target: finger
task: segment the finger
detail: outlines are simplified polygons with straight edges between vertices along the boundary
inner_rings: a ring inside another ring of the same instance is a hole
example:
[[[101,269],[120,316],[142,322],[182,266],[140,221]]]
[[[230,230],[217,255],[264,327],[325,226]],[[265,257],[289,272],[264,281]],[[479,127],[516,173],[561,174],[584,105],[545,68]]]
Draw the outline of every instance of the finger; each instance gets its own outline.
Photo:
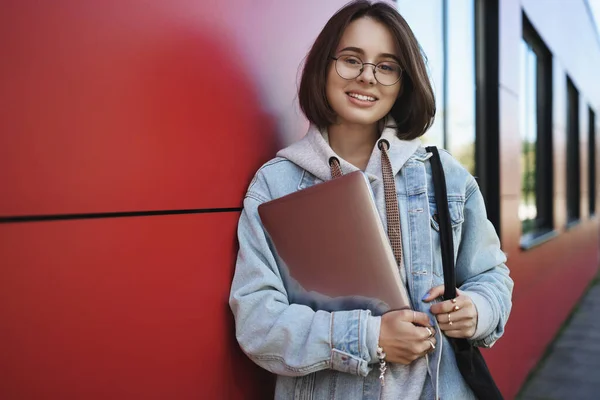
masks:
[[[427,339],[427,343],[429,344],[429,349],[428,347],[427,352],[432,352],[436,349],[437,343],[437,342],[434,336],[433,338]]]
[[[451,319],[449,320],[441,316],[444,314],[440,314],[442,320],[438,324],[440,330],[446,332],[452,330],[462,330],[470,332],[474,332],[476,328],[477,320],[476,318],[464,318],[460,320],[456,321],[450,313]]]
[[[457,312],[445,313],[439,314],[435,317],[439,325],[451,325],[449,326],[455,325],[459,323],[467,322],[472,324],[476,323],[476,317],[471,310],[461,310]]]
[[[460,299],[458,298],[449,300],[434,304],[430,307],[430,311],[435,315],[439,314],[452,312],[453,313],[466,308],[468,309],[472,306],[472,302],[471,302],[464,297]]]
[[[426,339],[424,340],[419,340],[419,341],[412,344],[411,348],[411,352],[414,357],[418,357],[423,356],[423,355],[436,347],[436,343],[435,339]]]
[[[448,323],[440,323],[439,326],[440,330],[446,333],[453,330],[470,331],[474,329],[475,325],[474,321],[469,320],[466,320],[457,322],[452,321],[452,324]]]
[[[441,330],[458,329],[458,327],[462,327],[469,328],[477,324],[477,319],[469,314],[457,315],[459,313],[449,313],[445,314],[439,314],[435,317]]]
[[[435,350],[437,343],[434,338],[431,339],[427,339],[424,341],[423,342],[423,349],[420,354],[420,355],[424,355],[429,353]]]
[[[434,299],[443,295],[444,291],[444,285],[440,285],[433,288],[427,293],[425,295],[422,299],[424,302],[428,302],[433,300]]]
[[[429,338],[435,337],[435,328],[431,327],[425,327],[421,328],[417,328],[420,330],[420,337],[424,340],[431,339]]]
[[[428,315],[424,313],[411,310],[403,310],[398,312],[398,316],[401,321],[408,322],[424,326],[429,326],[433,325],[433,324]]]
[[[468,320],[473,319],[475,315],[472,309],[468,308],[464,309],[461,309],[455,312],[453,311],[440,313],[435,315],[436,320],[440,323],[448,323],[450,320],[456,322],[464,320]],[[447,315],[450,314],[450,317]]]
[[[437,314],[435,317],[438,323],[438,326],[445,325],[450,324],[448,323],[452,322],[452,316],[449,314],[451,313],[439,313],[441,314]]]

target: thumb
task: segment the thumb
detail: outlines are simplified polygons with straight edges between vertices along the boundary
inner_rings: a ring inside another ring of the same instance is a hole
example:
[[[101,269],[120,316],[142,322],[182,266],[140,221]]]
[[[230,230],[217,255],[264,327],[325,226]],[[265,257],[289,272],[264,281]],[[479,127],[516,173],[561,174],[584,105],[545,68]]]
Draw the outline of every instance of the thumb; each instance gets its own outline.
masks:
[[[442,296],[444,293],[444,285],[440,285],[431,289],[422,299],[424,302],[428,302],[433,300],[438,297]]]

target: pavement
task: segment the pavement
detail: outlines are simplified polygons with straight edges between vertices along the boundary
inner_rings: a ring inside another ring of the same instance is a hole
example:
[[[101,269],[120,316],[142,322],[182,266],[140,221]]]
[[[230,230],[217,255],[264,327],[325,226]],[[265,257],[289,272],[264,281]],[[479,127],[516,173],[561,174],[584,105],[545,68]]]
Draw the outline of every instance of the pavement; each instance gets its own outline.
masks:
[[[589,288],[568,322],[548,349],[538,368],[533,372],[517,397],[518,400],[600,400],[600,279],[596,279],[594,284]]]

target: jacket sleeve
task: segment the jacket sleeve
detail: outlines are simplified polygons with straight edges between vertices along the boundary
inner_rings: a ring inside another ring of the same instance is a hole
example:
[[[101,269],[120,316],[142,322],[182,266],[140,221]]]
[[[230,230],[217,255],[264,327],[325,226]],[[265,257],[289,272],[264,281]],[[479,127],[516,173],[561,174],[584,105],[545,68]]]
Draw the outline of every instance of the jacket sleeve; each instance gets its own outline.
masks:
[[[509,275],[509,271],[505,263],[507,258],[500,248],[500,242],[493,226],[487,218],[483,197],[475,180],[472,176],[467,186],[461,239],[457,254],[456,269],[457,284],[472,300],[476,307],[478,314],[478,321],[476,331],[471,340],[474,345],[484,347],[491,347],[502,335],[512,307],[512,292],[514,284]]]
[[[258,365],[278,375],[299,376],[329,368],[347,373],[366,376],[370,370],[369,364],[377,361],[376,349],[380,326],[380,317],[372,316],[369,310],[340,311],[336,312],[314,311],[308,306],[290,303],[270,245],[258,214],[258,205],[267,199],[249,191],[245,200],[238,227],[239,251],[229,301],[235,320],[237,339],[243,351]]]

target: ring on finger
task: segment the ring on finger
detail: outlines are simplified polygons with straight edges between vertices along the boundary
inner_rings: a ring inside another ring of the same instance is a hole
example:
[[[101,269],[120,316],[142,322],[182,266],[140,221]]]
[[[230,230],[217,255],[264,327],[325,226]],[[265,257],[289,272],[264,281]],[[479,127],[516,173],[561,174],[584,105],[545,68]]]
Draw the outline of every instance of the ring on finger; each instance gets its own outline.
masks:
[[[451,315],[450,313],[446,314],[448,315],[448,323],[451,327],[452,326],[453,322],[451,319]]]
[[[428,339],[434,336],[434,331],[432,331],[429,327],[425,327],[426,330],[428,331],[429,335],[427,338]]]
[[[454,306],[452,311],[456,311],[460,310],[460,307],[457,305]]]
[[[432,340],[428,339],[427,340],[429,341],[430,345],[430,350],[435,350],[435,346]]]

